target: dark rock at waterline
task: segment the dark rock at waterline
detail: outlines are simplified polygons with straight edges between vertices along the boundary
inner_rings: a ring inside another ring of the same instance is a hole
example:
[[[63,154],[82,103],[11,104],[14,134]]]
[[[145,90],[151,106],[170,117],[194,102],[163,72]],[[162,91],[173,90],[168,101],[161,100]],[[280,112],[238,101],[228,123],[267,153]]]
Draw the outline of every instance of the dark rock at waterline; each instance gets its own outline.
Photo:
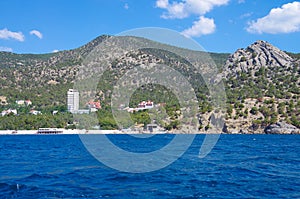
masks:
[[[296,127],[290,124],[288,124],[284,122],[277,122],[277,123],[267,126],[264,131],[265,131],[266,134],[300,134],[300,129],[299,129]]]

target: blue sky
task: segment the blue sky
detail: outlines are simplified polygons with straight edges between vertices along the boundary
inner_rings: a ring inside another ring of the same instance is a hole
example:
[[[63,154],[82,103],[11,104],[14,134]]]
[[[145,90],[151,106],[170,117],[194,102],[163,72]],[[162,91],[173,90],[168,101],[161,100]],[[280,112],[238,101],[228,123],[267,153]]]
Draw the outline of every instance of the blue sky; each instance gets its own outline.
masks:
[[[180,32],[184,35],[195,40],[209,52],[233,52],[237,49],[245,47],[258,40],[265,40],[284,50],[300,53],[300,1],[276,0],[162,0],[56,0],[1,0],[0,5],[0,50],[21,53],[45,53],[57,50],[65,50],[78,47],[103,34],[114,35],[130,29],[146,27],[158,27],[171,29]]]

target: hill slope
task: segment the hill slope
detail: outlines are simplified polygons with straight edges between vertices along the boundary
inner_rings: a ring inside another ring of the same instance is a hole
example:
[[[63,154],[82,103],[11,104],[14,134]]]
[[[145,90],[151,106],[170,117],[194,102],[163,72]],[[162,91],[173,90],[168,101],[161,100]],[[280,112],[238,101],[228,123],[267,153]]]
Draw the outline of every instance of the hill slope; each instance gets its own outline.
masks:
[[[221,76],[225,79],[227,87],[227,95],[230,109],[229,111],[227,124],[231,131],[245,130],[254,132],[259,127],[265,128],[267,125],[272,124],[278,121],[284,121],[299,126],[300,100],[299,102],[300,90],[300,74],[299,61],[296,56],[292,57],[286,53],[266,42],[262,41],[258,41],[244,49],[239,49],[229,57],[225,64]]]
[[[300,93],[300,66],[299,54],[286,53],[264,41],[258,41],[244,49],[240,49],[232,54],[209,53],[210,57],[214,60],[220,72],[218,79],[223,78],[226,86],[228,108],[227,109],[226,124],[224,131],[229,133],[242,132],[262,132],[268,125],[283,121],[300,127],[299,121],[300,103],[299,99]],[[72,87],[79,67],[88,54],[98,45],[110,36],[103,35],[85,45],[76,49],[41,55],[19,54],[0,52],[0,96],[6,97],[8,104],[2,105],[1,110],[16,107],[15,100],[28,99],[33,101],[32,108],[40,110],[46,114],[54,110],[66,111],[66,91]],[[97,98],[101,100],[103,107],[98,113],[100,123],[104,128],[108,121],[107,128],[117,128],[109,109],[112,89],[118,79],[131,69],[138,64],[165,64],[170,65],[187,77],[193,86],[199,101],[200,122],[202,131],[209,128],[212,106],[203,81],[187,61],[167,51],[150,49],[141,49],[134,52],[128,52],[118,59],[110,61],[109,69],[104,74],[98,85]],[[158,85],[145,85],[136,91],[130,102],[132,106],[136,106],[140,101],[150,99],[156,102],[167,102],[167,112],[169,116],[169,121],[160,121],[166,126],[180,118],[180,113],[177,100],[170,90]],[[149,123],[149,117],[139,113],[133,116],[138,123]],[[0,119],[0,128],[9,128],[3,124],[9,119],[4,117]],[[139,39],[144,42],[151,42],[150,40]],[[17,128],[23,128],[21,123]],[[14,119],[19,120],[16,115]],[[64,120],[69,122],[70,118]],[[200,51],[198,56],[202,56]]]

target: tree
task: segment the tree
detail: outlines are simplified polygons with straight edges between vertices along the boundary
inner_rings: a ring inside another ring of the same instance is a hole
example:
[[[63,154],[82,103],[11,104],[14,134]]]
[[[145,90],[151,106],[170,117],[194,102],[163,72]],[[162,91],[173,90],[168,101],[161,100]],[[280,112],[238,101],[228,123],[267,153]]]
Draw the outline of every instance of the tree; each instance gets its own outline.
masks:
[[[254,106],[254,107],[251,108],[250,113],[254,115],[256,115],[258,112],[258,108]]]

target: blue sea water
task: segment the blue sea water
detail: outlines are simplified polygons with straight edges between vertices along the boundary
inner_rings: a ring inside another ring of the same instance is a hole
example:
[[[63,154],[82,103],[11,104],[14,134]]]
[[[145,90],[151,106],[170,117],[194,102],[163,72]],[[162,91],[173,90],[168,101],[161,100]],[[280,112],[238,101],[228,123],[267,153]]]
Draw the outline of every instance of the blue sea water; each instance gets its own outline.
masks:
[[[19,135],[14,136],[0,136],[0,198],[99,198],[300,198],[300,135],[222,135],[213,150],[204,158],[198,158],[199,150],[205,135],[198,135],[191,146],[184,155],[172,164],[160,170],[147,173],[134,174],[117,171],[102,164],[89,154],[77,135]],[[174,137],[170,135],[158,135],[151,138],[138,140],[127,135],[110,135],[109,137],[114,143],[127,150],[145,152],[158,149],[170,141]]]

